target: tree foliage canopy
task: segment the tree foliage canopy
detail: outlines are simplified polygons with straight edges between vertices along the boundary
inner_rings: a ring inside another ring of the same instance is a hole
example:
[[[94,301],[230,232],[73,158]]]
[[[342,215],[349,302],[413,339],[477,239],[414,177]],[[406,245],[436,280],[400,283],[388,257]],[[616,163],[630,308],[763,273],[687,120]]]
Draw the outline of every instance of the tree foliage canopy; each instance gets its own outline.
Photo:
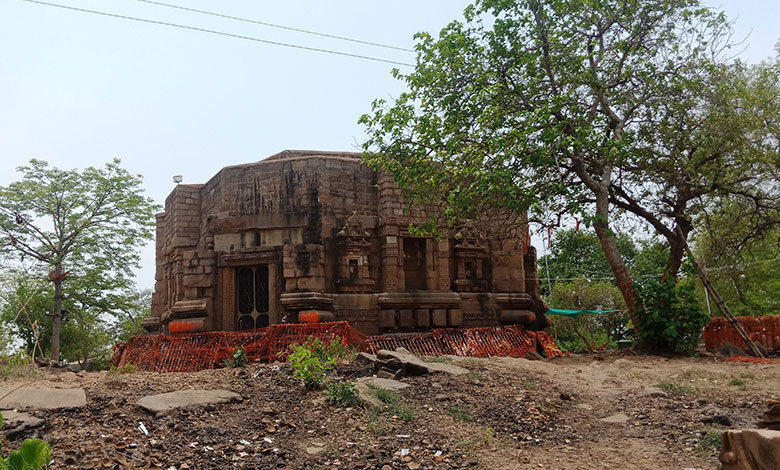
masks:
[[[153,237],[154,213],[158,207],[142,193],[140,176],[131,174],[120,166],[120,161],[115,159],[101,168],[88,167],[82,171],[57,169],[40,160],[31,160],[29,164],[18,169],[23,178],[0,189],[0,250],[8,257],[20,256],[20,262],[35,261],[42,270],[51,270],[48,277],[52,282],[52,359],[59,360],[61,316],[64,299],[72,312],[106,313],[115,315],[129,308],[125,294],[132,286],[133,268],[138,266],[138,248]]]
[[[726,56],[730,31],[725,17],[701,6],[698,0],[480,0],[464,11],[464,21],[453,21],[436,37],[420,32],[416,67],[411,73],[394,72],[409,88],[392,103],[376,99],[371,112],[360,119],[368,130],[365,159],[369,164],[389,171],[412,202],[440,208],[436,215],[450,224],[500,210],[514,212],[521,221],[527,209],[532,219],[554,226],[565,213],[583,213],[592,225],[630,312],[635,306],[633,279],[622,258],[611,224],[616,208],[642,220],[668,241],[666,274],[675,280],[683,257],[684,243],[698,214],[720,198],[737,197],[752,201],[760,208],[778,204],[778,158],[777,106],[778,74],[771,67],[758,74]]]

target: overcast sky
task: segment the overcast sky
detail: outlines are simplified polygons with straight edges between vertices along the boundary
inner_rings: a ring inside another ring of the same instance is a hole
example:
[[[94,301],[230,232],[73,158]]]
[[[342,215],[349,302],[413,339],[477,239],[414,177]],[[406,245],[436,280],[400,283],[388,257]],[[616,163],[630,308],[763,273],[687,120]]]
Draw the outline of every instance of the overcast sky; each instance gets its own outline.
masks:
[[[161,204],[173,186],[172,175],[182,174],[186,183],[204,183],[223,166],[259,160],[285,149],[356,150],[364,132],[356,122],[360,115],[369,111],[372,99],[396,97],[404,88],[389,73],[397,65],[267,44],[172,27],[101,16],[15,0],[0,0],[0,186],[18,178],[12,169],[36,157],[62,168],[100,166],[117,156],[131,172],[143,174],[147,194]],[[319,1],[288,0],[281,2],[238,0],[209,1],[162,0],[171,3],[254,20],[412,49],[415,31],[436,32],[461,14],[467,0]],[[414,53],[364,45],[172,9],[133,0],[45,0],[51,3],[203,28],[262,39],[410,63],[414,62]],[[752,63],[774,56],[774,46],[780,36],[777,28],[778,0],[729,0],[704,2],[724,11],[735,21],[735,38],[746,38],[741,58]],[[143,250],[143,266],[137,281],[142,288],[154,286],[154,253],[151,245]]]

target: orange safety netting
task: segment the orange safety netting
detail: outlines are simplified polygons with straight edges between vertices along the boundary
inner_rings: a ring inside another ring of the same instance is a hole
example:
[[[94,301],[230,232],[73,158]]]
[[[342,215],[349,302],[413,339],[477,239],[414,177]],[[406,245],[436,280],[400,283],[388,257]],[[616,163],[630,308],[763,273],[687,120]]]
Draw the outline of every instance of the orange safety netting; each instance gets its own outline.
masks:
[[[724,359],[729,362],[748,363],[765,364],[769,364],[773,363],[772,359],[766,358],[760,358],[749,356],[731,356]]]
[[[457,329],[434,329],[430,333],[401,335],[373,336],[367,338],[370,349],[374,352],[380,349],[393,350],[398,347],[403,347],[418,355],[437,356],[447,354],[470,357],[510,356],[515,357],[522,357],[530,351],[536,351],[537,340],[548,357],[563,356],[561,352],[550,335],[545,332],[531,332],[518,325],[513,326]]]
[[[768,350],[780,350],[780,316],[761,316],[751,317],[743,316],[737,318],[752,340],[762,345]],[[704,328],[703,335],[706,349],[712,351],[716,350],[725,345],[730,344],[747,350],[747,345],[731,325],[726,318],[716,317]]]
[[[219,367],[240,344],[245,350],[250,361],[269,361],[279,357],[293,344],[302,344],[311,336],[326,342],[339,338],[342,342],[361,350],[375,352],[380,349],[394,349],[402,346],[417,354],[435,356],[446,354],[475,357],[502,356],[523,357],[528,351],[536,351],[537,340],[548,357],[561,356],[561,352],[550,335],[545,332],[530,332],[518,326],[460,329],[438,329],[422,334],[366,336],[354,329],[347,322],[278,324],[260,329],[237,332],[216,332],[185,334],[140,336],[116,345],[111,366],[120,367],[131,364],[143,370],[163,372],[187,372]]]

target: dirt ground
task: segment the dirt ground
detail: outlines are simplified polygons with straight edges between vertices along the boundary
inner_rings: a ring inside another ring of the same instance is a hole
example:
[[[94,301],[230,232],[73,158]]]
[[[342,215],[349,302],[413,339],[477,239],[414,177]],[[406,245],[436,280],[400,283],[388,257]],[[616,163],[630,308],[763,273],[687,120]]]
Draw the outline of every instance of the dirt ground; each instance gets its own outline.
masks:
[[[285,364],[252,364],[243,368],[167,374],[147,373],[46,373],[7,379],[3,385],[18,385],[25,382],[54,387],[84,387],[89,402],[86,408],[32,413],[47,420],[36,435],[52,444],[54,468],[106,469],[161,468],[169,470],[242,468],[445,469],[453,468],[520,469],[717,469],[717,432],[728,427],[754,427],[769,398],[780,398],[780,364],[752,364],[724,362],[716,358],[666,358],[613,353],[598,355],[582,355],[539,361],[511,358],[437,358],[466,367],[470,372],[462,376],[438,375],[403,378],[411,386],[398,392],[400,407],[378,412],[359,408],[334,408],[327,403],[323,391],[306,391]],[[242,394],[243,402],[176,411],[158,419],[138,408],[134,403],[145,395],[192,388],[227,389]],[[371,373],[370,366],[342,365],[338,376],[351,379]],[[22,438],[9,442],[4,439],[4,449],[17,448]],[[139,421],[148,429],[148,437],[138,430]],[[600,421],[610,416],[615,423]]]

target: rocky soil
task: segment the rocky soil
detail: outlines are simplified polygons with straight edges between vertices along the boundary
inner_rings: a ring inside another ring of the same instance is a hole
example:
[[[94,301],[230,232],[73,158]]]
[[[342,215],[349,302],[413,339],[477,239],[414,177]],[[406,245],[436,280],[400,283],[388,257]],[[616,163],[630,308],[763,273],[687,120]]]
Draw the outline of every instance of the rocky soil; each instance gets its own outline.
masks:
[[[753,427],[765,410],[767,400],[780,398],[780,364],[751,364],[723,362],[714,358],[664,358],[612,353],[534,361],[510,358],[473,359],[448,357],[434,359],[465,367],[469,372],[461,375],[437,374],[400,379],[409,386],[397,391],[397,402],[378,410],[360,407],[336,408],[328,404],[322,391],[306,391],[286,364],[253,364],[243,368],[184,373],[64,373],[44,372],[5,380],[1,385],[9,389],[21,386],[85,389],[88,404],[78,408],[28,411],[39,425],[3,440],[4,450],[19,447],[23,438],[34,435],[51,443],[55,468],[104,469],[159,468],[171,470],[200,469],[332,468],[349,469],[440,469],[463,468],[506,469],[717,469],[716,440],[720,429]],[[241,400],[176,409],[157,416],[136,405],[146,395],[197,389],[235,391]],[[331,380],[355,380],[373,373],[371,364],[342,364]]]

